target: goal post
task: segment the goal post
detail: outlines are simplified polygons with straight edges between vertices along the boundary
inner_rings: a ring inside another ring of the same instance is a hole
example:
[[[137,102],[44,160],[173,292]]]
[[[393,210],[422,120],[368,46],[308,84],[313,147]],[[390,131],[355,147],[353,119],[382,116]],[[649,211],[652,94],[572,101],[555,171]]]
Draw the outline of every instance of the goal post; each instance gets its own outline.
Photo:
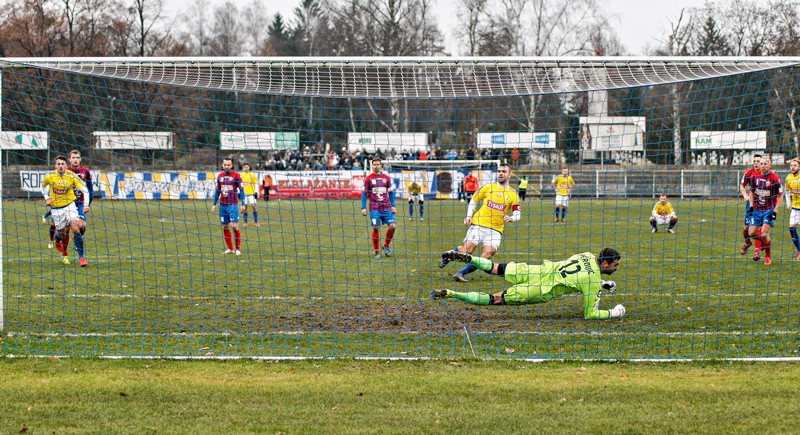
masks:
[[[0,58],[0,354],[137,357],[224,358],[440,358],[655,360],[690,359],[796,359],[799,306],[795,271],[797,247],[789,231],[791,212],[780,207],[769,239],[771,266],[765,266],[766,250],[753,262],[754,247],[743,247],[744,203],[738,187],[757,154],[772,161],[772,169],[785,185],[789,161],[800,154],[797,126],[799,58],[570,58],[274,58]],[[484,274],[456,261],[440,266],[443,252],[465,244],[467,205],[458,201],[461,179],[474,172],[482,186],[495,182],[500,163],[512,164],[511,188],[519,194],[519,181],[531,182],[525,201],[503,188],[492,191],[473,230],[503,234],[495,251],[479,245],[473,253],[493,251],[493,263],[538,265],[613,246],[623,256],[620,268],[611,276],[619,290],[599,296],[598,309],[626,306],[624,319],[588,319],[579,288],[542,286],[562,296],[540,303],[491,307],[483,296],[431,300],[435,290],[491,294],[511,290],[513,277]],[[78,150],[93,194],[85,232],[51,239],[41,187],[43,178],[54,171],[53,157]],[[399,198],[405,198],[410,182],[420,182],[425,205],[397,203],[394,211],[361,209],[372,157],[380,157]],[[218,200],[230,192],[228,158],[246,190],[246,208],[237,214]],[[661,193],[675,210],[677,223],[650,218]],[[76,235],[89,265],[81,268]],[[783,187],[800,196],[800,186]]]

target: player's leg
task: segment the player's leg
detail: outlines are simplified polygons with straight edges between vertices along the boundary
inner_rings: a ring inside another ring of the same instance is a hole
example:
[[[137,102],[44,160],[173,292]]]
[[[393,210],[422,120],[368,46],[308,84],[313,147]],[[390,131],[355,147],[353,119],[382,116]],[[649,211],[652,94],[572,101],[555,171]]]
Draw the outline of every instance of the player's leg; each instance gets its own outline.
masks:
[[[749,219],[749,226],[748,230],[750,238],[754,241],[755,245],[753,261],[760,261],[761,239],[760,234],[762,223],[760,212],[753,210]]]
[[[89,265],[85,258],[84,247],[84,237],[81,231],[86,225],[82,225],[83,221],[79,219],[73,219],[70,224],[70,228],[73,234],[76,248],[78,253],[80,266],[85,267]]]
[[[259,219],[257,207],[257,202],[254,197],[252,204],[252,205],[254,224],[255,228],[260,226],[259,221]]]
[[[672,216],[669,220],[669,224],[668,229],[667,231],[673,234],[674,234],[674,228],[676,225],[678,220],[677,216]]]
[[[388,227],[383,247],[383,250],[386,257],[391,257],[391,251],[390,244],[393,238],[396,228],[396,219],[394,215],[391,211],[385,211],[382,219],[387,223]]]
[[[557,194],[555,201],[555,216],[553,222],[559,222],[560,210],[560,204],[559,199]]]
[[[765,265],[771,265],[771,238],[770,234],[772,226],[774,225],[774,221],[771,218],[762,225],[761,230],[761,239],[762,249],[765,254]]]
[[[790,213],[790,224],[789,229],[792,240],[796,250],[795,258],[800,261],[800,236],[798,236],[797,227],[800,222],[800,210],[792,209]]]
[[[657,219],[655,216],[651,216],[649,220],[651,227],[651,233],[654,233],[658,231],[658,226],[657,228],[658,222],[657,224]]]
[[[408,205],[409,203],[409,220],[411,220],[413,219],[414,199],[413,195],[409,197]]]
[[[455,251],[463,253],[472,254],[477,247],[477,245],[480,241],[480,227],[472,225],[468,231],[463,245],[455,247]],[[467,268],[467,265],[453,276],[453,279],[458,282],[465,282],[469,281],[464,277],[464,272]],[[439,267],[443,267],[441,263]]]
[[[370,222],[372,226],[371,241],[374,252],[375,258],[380,258],[380,235],[381,217],[379,212],[375,210],[370,210],[369,212]]]
[[[488,260],[492,258],[497,251],[499,244],[499,240],[494,240],[491,234],[496,232],[486,229],[484,237],[482,241],[482,248],[480,256],[481,257]],[[470,263],[463,267],[457,274],[453,276],[453,279],[458,282],[467,282],[465,276],[479,269],[475,264]]]
[[[566,217],[568,206],[568,197],[565,197],[562,203],[561,212],[561,222],[566,222]]]
[[[220,216],[220,220],[222,227],[223,231],[223,235],[224,241],[227,247],[223,254],[229,254],[234,253],[234,250],[232,234],[230,226],[230,215],[228,206],[221,206],[219,210]]]
[[[419,196],[418,194],[419,208],[419,216],[420,220],[424,220],[424,199],[421,193]]]

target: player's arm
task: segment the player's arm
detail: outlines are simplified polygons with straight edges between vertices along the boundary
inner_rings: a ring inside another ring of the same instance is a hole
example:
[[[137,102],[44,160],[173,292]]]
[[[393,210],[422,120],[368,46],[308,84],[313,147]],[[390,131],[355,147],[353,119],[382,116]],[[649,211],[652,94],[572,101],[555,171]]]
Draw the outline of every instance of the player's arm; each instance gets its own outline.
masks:
[[[88,195],[83,195],[86,199],[86,206],[88,207],[91,203],[93,199],[93,185],[91,176],[91,172],[87,169],[87,176],[85,182],[86,187],[88,192]]]
[[[49,177],[45,177],[42,184],[42,193],[45,200],[46,205],[51,206],[52,206],[52,201],[50,197],[51,193]]]
[[[745,201],[750,201],[750,197],[749,190],[745,181],[743,181],[740,185],[740,192]]]
[[[221,194],[221,191],[220,186],[218,181],[217,184],[213,199],[213,201],[211,211],[213,212],[215,209],[218,203],[219,198]]]
[[[395,197],[396,195],[394,190],[391,190],[389,193],[390,204],[392,208],[394,208],[396,207],[395,202]]]
[[[667,215],[670,216],[676,216],[676,212],[673,206],[669,203],[667,205]]]
[[[792,206],[792,196],[791,189],[788,188],[789,184],[789,178],[788,175],[785,182],[787,187],[787,188],[784,193],[786,204],[786,206],[787,210],[791,210]]]
[[[599,309],[600,301],[601,301],[602,281],[598,282],[591,281],[587,285],[589,290],[583,293],[584,303],[584,318],[588,320],[605,319],[623,317],[626,311],[623,305],[619,304],[612,309],[608,310]]]
[[[518,222],[521,218],[521,211],[520,207],[518,203],[514,203],[511,207],[512,214],[503,216],[503,220],[506,222]]]
[[[783,199],[784,199],[784,192],[783,187],[779,184],[778,183],[777,190],[777,196],[776,204],[774,209],[777,213],[777,210],[781,207]]]
[[[83,207],[82,213],[86,213],[89,209],[89,203],[88,199],[90,194],[89,192],[90,192],[86,184],[76,180],[76,186],[81,193],[82,193],[84,198],[88,198],[87,199],[83,204],[82,203]]]

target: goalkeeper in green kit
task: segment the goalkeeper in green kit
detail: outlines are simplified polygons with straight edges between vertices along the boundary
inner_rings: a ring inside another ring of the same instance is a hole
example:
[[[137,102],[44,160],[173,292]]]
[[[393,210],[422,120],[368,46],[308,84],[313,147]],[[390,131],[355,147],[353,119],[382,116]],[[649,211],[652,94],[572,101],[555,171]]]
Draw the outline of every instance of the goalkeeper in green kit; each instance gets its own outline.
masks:
[[[540,265],[530,265],[523,263],[494,263],[490,260],[481,257],[455,251],[442,252],[442,258],[451,261],[459,261],[472,264],[487,273],[500,276],[513,285],[504,291],[493,294],[474,292],[456,292],[448,289],[436,290],[430,293],[433,299],[454,298],[475,305],[518,305],[542,303],[570,293],[582,293],[584,305],[584,318],[589,319],[603,319],[623,317],[626,312],[625,307],[620,304],[609,310],[599,309],[600,298],[604,292],[613,293],[616,289],[616,282],[601,280],[601,274],[610,275],[619,268],[621,255],[613,248],[604,248],[598,257],[589,252],[576,254],[566,260],[557,262],[545,261]]]

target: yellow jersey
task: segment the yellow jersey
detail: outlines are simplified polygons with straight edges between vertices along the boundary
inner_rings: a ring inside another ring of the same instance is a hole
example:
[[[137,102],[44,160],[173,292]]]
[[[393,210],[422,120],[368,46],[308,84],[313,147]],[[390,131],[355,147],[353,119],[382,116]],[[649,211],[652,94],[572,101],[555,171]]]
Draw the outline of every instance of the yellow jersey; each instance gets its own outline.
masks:
[[[254,195],[258,189],[259,181],[256,175],[252,172],[243,172],[240,174],[245,195]]]
[[[518,207],[519,201],[517,193],[510,187],[503,187],[496,183],[491,183],[481,187],[472,199],[477,203],[483,200],[484,202],[480,209],[472,216],[472,224],[489,228],[502,233],[504,228],[505,223],[502,218],[503,215],[511,215],[513,208]]]
[[[553,182],[555,189],[555,194],[564,196],[569,195],[571,187],[575,186],[575,182],[571,176],[565,176],[561,175],[553,178]]]
[[[675,210],[669,202],[667,202],[664,204],[657,202],[654,207],[652,211],[652,215],[654,216],[667,215],[671,215],[675,214]]]
[[[787,194],[790,194],[791,206],[794,209],[800,209],[800,172],[797,174],[793,174],[791,173],[787,175],[786,180],[785,187]]]
[[[422,187],[417,183],[412,183],[408,186],[408,190],[409,194],[413,195],[417,195],[421,193],[422,191]]]
[[[52,202],[51,207],[55,209],[62,208],[76,201],[75,189],[79,190],[84,188],[84,183],[76,174],[70,171],[66,171],[62,176],[55,172],[46,175],[42,183],[43,188],[49,187],[50,191],[50,198]]]

